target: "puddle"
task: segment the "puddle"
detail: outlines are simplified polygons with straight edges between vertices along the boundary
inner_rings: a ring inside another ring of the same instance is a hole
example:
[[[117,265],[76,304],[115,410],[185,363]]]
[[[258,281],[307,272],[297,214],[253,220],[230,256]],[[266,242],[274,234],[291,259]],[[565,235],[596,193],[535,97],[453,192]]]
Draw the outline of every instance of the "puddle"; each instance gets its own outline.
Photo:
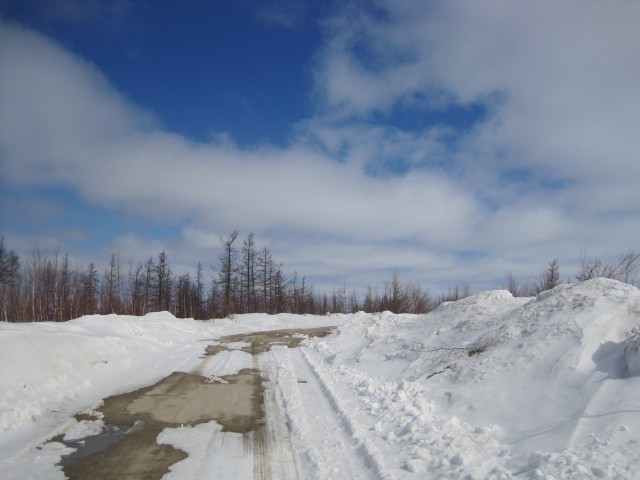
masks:
[[[68,447],[75,448],[76,451],[68,455],[63,456],[60,463],[63,467],[74,463],[82,458],[92,454],[106,449],[124,438],[129,428],[125,426],[111,425],[100,433],[95,435],[91,435],[77,440],[64,440],[63,435],[53,438],[52,441],[58,441]]]
[[[235,335],[219,338],[220,344],[207,347],[206,354],[211,355],[230,349],[228,344],[240,342],[239,349],[252,354],[254,368],[246,368],[233,375],[220,376],[220,382],[212,382],[203,376],[190,373],[174,372],[153,385],[106,398],[99,410],[107,427],[102,433],[63,443],[79,450],[62,458],[60,464],[69,480],[94,478],[104,480],[117,480],[161,479],[173,464],[187,457],[186,453],[169,445],[155,443],[162,429],[215,421],[221,425],[223,431],[244,434],[246,439],[254,445],[254,451],[266,457],[267,448],[266,441],[263,380],[257,369],[257,355],[276,345],[295,348],[308,336],[322,337],[331,332],[332,328],[300,330],[282,330]],[[54,441],[62,441],[59,436]]]

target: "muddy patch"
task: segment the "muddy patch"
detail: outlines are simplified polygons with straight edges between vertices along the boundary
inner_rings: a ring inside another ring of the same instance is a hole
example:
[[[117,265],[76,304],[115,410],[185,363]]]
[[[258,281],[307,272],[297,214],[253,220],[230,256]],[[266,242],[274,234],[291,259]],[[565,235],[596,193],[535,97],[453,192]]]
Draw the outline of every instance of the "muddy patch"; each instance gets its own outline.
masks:
[[[219,338],[219,340],[222,344],[207,347],[206,352],[212,354],[218,353],[219,351],[229,349],[226,345],[240,342],[249,344],[238,349],[256,355],[267,351],[276,346],[292,348],[297,348],[303,340],[312,337],[322,338],[331,333],[336,327],[320,327],[322,328],[302,329],[291,329],[275,330],[232,335]]]
[[[68,447],[76,449],[73,453],[66,455],[61,458],[60,465],[64,467],[71,465],[77,462],[81,459],[94,453],[105,450],[116,443],[123,439],[129,430],[129,428],[125,426],[110,425],[99,433],[94,435],[90,435],[80,439],[70,440],[65,440],[63,435],[55,436],[51,441],[62,443]]]
[[[223,383],[210,383],[204,377],[176,371],[152,386],[107,398],[99,409],[105,423],[109,426],[108,430],[98,436],[88,437],[81,442],[66,442],[68,446],[78,447],[78,451],[62,460],[64,474],[70,479],[98,478],[103,479],[158,479],[168,472],[171,465],[185,458],[186,453],[171,446],[156,443],[157,436],[163,429],[185,425],[194,425],[214,420],[220,424],[224,431],[244,434],[256,430],[262,424],[264,413],[262,409],[263,397],[262,379],[255,370],[245,369],[236,374],[222,377]],[[86,452],[86,448],[102,450]]]

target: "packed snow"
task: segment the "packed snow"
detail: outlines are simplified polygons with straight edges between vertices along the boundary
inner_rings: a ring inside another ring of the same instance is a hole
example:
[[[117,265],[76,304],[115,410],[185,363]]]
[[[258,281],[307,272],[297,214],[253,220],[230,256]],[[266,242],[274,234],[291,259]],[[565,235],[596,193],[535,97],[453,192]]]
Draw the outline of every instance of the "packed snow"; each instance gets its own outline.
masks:
[[[317,316],[275,315],[242,315],[232,320],[198,321],[177,319],[165,312],[140,317],[90,316],[64,323],[0,324],[0,470],[5,478],[64,479],[59,460],[73,449],[52,438],[62,435],[67,440],[94,434],[104,427],[100,420],[75,420],[74,413],[92,411],[104,397],[151,384],[175,370],[188,371],[196,365],[205,347],[223,336],[242,332],[335,325],[338,329],[328,337],[306,339],[299,349],[276,348],[260,355],[259,367],[269,386],[265,400],[268,427],[278,443],[270,452],[279,478],[370,478],[393,479],[426,478],[624,479],[639,478],[640,466],[640,290],[613,280],[595,279],[576,285],[562,285],[532,298],[515,298],[505,291],[484,292],[456,302],[444,303],[428,315],[397,315],[390,313]],[[235,453],[243,451],[241,434],[223,433],[215,422],[164,430],[156,440],[183,449],[190,457],[174,465],[165,478],[177,479],[224,478],[253,478],[251,459],[239,459],[235,468],[229,466]],[[212,357],[202,374],[213,381],[252,365],[249,353],[227,350]],[[211,455],[217,449],[226,451],[224,456]]]

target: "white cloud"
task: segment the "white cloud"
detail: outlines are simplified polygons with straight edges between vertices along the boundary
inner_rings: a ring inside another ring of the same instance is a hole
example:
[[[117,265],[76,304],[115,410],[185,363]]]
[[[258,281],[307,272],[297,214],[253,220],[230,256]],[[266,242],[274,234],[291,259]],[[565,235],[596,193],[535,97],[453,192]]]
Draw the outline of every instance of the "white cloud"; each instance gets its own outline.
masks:
[[[474,200],[442,175],[416,172],[404,178],[380,179],[367,176],[358,165],[338,162],[303,145],[294,145],[284,150],[268,147],[247,151],[226,142],[219,144],[196,144],[180,136],[149,128],[146,114],[132,107],[115,92],[91,66],[74,58],[38,35],[18,29],[11,29],[14,35],[7,35],[4,75],[0,93],[3,104],[11,106],[0,119],[3,156],[14,160],[7,165],[7,175],[15,182],[38,185],[62,183],[79,190],[85,199],[173,223],[180,223],[185,216],[214,227],[229,228],[239,222],[260,229],[275,225],[302,231],[339,231],[342,235],[387,238],[415,234],[447,242],[469,220],[475,209]],[[444,239],[441,231],[451,232]]]
[[[372,9],[345,10],[331,24],[333,30],[328,38],[317,75],[319,86],[330,109],[341,111],[343,115],[366,115],[419,99],[437,108],[445,98],[452,104],[489,103],[492,116],[477,127],[476,143],[468,146],[490,154],[496,167],[538,165],[547,174],[577,177],[615,173],[619,177],[640,173],[640,167],[635,155],[635,127],[640,109],[640,91],[636,88],[640,74],[640,57],[636,45],[640,44],[640,31],[635,23],[640,14],[640,4],[624,0],[604,3],[597,1],[514,1],[492,0],[484,2],[447,2],[381,1],[374,4],[385,13]]]
[[[326,42],[318,61],[316,80],[324,102],[315,117],[297,125],[295,142],[286,147],[242,148],[224,134],[212,137],[211,143],[197,143],[164,130],[149,112],[142,111],[116,91],[97,69],[39,34],[7,24],[0,31],[0,158],[4,180],[14,185],[66,185],[96,205],[148,217],[183,230],[168,242],[131,234],[113,240],[114,249],[148,256],[166,248],[182,264],[211,261],[219,236],[238,226],[255,232],[290,269],[307,275],[349,277],[362,286],[396,268],[412,278],[440,278],[443,284],[505,272],[518,262],[530,265],[563,255],[577,257],[582,249],[596,248],[616,254],[628,248],[640,234],[638,173],[634,126],[639,124],[640,96],[634,80],[640,77],[637,48],[640,41],[633,19],[638,18],[636,2],[427,2],[400,1],[376,3],[387,13],[371,15],[354,5],[325,24]],[[485,104],[488,115],[466,132],[441,125],[410,131],[384,124],[385,113],[400,105],[426,111],[477,103]],[[504,175],[514,168],[528,169],[529,181],[516,183]],[[379,166],[389,161],[401,161],[408,171],[391,175]],[[482,258],[470,259],[456,254],[462,251],[482,251]],[[544,186],[562,180],[555,188]]]

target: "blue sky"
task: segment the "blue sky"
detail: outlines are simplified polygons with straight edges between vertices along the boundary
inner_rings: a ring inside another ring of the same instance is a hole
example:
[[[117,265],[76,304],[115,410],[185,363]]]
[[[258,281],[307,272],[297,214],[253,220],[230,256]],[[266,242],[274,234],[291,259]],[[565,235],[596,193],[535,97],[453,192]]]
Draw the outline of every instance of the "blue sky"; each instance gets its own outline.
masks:
[[[609,260],[638,245],[640,234],[640,165],[637,154],[637,127],[640,123],[640,35],[636,26],[640,5],[631,1],[488,0],[483,2],[394,0],[332,2],[280,0],[134,2],[86,0],[5,0],[0,6],[0,234],[25,258],[34,244],[69,252],[79,264],[106,262],[113,251],[138,262],[165,249],[175,270],[193,271],[196,262],[215,263],[220,237],[238,226],[244,236],[253,231],[259,244],[267,244],[289,272],[296,270],[324,290],[344,284],[355,289],[382,283],[393,270],[437,292],[464,280],[477,290],[498,286],[508,270],[522,278],[536,275],[549,260],[558,257],[564,277],[573,277],[581,252]]]

